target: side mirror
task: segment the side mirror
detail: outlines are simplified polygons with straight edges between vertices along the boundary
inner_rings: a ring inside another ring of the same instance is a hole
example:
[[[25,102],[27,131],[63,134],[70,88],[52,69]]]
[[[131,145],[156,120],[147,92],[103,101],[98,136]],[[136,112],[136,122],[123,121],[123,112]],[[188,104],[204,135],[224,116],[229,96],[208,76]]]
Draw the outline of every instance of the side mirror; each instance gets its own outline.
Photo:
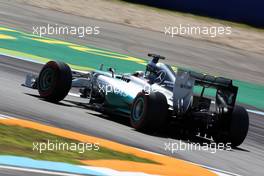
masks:
[[[115,73],[114,69],[110,67],[108,70],[108,71],[112,73],[112,76],[114,79]]]

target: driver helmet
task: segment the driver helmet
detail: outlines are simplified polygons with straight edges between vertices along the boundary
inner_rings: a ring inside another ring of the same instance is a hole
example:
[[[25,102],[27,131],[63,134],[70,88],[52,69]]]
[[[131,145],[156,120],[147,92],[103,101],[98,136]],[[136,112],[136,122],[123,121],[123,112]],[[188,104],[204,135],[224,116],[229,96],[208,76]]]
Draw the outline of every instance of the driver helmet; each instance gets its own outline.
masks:
[[[156,79],[159,75],[160,67],[159,69],[158,64],[154,63],[155,62],[150,61],[147,66],[146,71],[145,77],[146,75],[146,78],[150,81],[148,82],[152,84],[154,83]]]

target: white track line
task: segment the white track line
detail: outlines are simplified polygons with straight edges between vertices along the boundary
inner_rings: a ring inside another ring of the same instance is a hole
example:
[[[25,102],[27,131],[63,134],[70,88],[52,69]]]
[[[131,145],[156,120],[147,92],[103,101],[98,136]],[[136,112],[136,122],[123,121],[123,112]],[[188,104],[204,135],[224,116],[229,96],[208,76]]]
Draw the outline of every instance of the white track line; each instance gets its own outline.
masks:
[[[149,174],[141,172],[137,172],[123,171],[118,171],[113,169],[101,167],[89,166],[81,166],[82,168],[89,169],[89,170],[97,172],[102,173],[102,175],[106,175],[107,176],[107,175],[116,176],[159,176],[157,175]]]
[[[34,63],[44,65],[44,63],[42,62],[31,59],[26,58],[22,57],[14,56],[9,54],[1,53],[0,52],[1,55],[13,58],[25,61]]]
[[[211,167],[195,163],[188,161],[185,162],[187,162],[194,165],[210,170],[210,171],[215,173],[219,176],[242,176],[234,173],[233,173],[225,171]],[[134,148],[142,151],[145,152],[158,155],[165,156],[167,155],[160,154],[155,152],[148,151],[146,150],[133,147]],[[186,160],[182,160],[184,161]]]
[[[0,115],[0,119],[11,119],[11,117],[1,114]]]
[[[256,110],[246,109],[247,112],[255,114],[264,116],[264,112]],[[215,101],[211,101],[212,104],[215,104]]]
[[[264,112],[260,111],[247,109],[247,112],[255,114],[264,116]]]
[[[28,62],[36,63],[37,64],[44,65],[45,63],[46,62],[42,62],[31,59],[26,58],[22,57],[15,56],[3,53],[0,53],[1,55],[17,59],[22,60]],[[84,71],[72,69],[72,71],[74,71],[86,74],[90,71]]]
[[[45,174],[50,175],[66,176],[81,176],[81,175],[66,173],[58,172],[48,171],[35,169],[23,168],[11,166],[8,166],[0,165],[0,169],[6,169],[20,171],[28,172],[33,173]]]
[[[189,163],[202,167],[211,171],[218,174],[220,176],[241,176],[241,175],[233,173],[226,171],[225,171],[211,167],[195,163],[191,162]]]

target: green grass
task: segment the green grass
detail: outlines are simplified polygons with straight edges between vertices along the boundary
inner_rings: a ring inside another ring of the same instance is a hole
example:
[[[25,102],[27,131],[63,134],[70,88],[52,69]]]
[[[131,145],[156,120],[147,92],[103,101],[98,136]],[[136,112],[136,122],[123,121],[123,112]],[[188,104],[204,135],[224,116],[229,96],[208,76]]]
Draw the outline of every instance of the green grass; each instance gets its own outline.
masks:
[[[148,159],[138,157],[133,155],[112,150],[99,146],[99,150],[92,150],[86,151],[82,153],[83,150],[76,151],[70,150],[62,150],[44,151],[40,152],[36,150],[33,150],[33,143],[39,142],[46,143],[49,141],[54,142],[66,143],[70,145],[74,143],[75,144],[81,143],[78,141],[65,138],[51,134],[28,128],[25,128],[17,126],[11,126],[0,124],[0,155],[11,155],[27,157],[34,159],[41,160],[45,160],[59,162],[64,162],[74,164],[82,164],[79,160],[88,160],[111,159],[133,161],[137,162],[150,163],[157,163]]]

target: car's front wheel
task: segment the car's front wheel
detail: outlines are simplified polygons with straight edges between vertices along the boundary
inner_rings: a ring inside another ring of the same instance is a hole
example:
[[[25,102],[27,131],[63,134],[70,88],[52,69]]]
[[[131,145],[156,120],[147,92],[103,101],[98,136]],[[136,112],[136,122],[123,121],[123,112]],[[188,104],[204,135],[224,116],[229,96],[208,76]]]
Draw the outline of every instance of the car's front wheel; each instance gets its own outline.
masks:
[[[48,101],[53,102],[58,102],[64,99],[68,93],[71,88],[72,80],[72,75],[70,67],[66,64],[62,62],[56,61],[49,61],[49,62],[45,64],[39,74],[39,76],[37,80],[37,85],[39,93],[41,98],[43,98]]]
[[[161,93],[159,92],[153,92],[149,94],[145,94],[144,92],[140,92],[136,97],[132,105],[130,118],[131,126],[137,130],[140,131],[153,131],[157,130],[165,124],[168,112],[168,106],[166,97]]]

